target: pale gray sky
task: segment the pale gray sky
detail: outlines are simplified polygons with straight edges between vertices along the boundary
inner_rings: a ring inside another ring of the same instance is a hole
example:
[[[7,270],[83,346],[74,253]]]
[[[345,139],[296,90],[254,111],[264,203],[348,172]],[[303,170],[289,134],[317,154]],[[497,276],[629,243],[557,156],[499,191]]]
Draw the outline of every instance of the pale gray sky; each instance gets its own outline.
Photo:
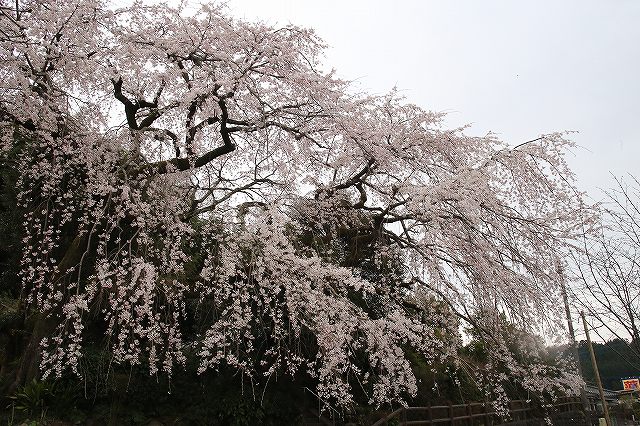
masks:
[[[491,129],[507,142],[516,143],[534,138],[541,133],[563,130],[577,130],[573,138],[581,147],[568,158],[577,175],[579,187],[600,199],[598,188],[614,186],[610,173],[640,175],[640,29],[640,0],[543,0],[533,1],[493,0],[401,0],[391,1],[369,0],[227,0],[228,7],[236,17],[276,24],[294,24],[313,28],[331,46],[327,53],[327,65],[336,69],[341,77],[358,80],[359,88],[381,94],[396,86],[413,102],[427,109],[451,112],[447,121],[453,125],[473,123],[470,133],[484,134]]]

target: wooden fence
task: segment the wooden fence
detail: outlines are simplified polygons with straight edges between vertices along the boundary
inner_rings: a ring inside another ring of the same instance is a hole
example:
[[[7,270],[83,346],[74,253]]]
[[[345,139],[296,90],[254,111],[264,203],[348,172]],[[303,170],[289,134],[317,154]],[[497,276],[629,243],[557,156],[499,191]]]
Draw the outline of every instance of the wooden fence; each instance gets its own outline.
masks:
[[[536,424],[536,420],[540,420],[541,408],[533,406],[530,402],[523,400],[515,400],[510,403],[508,420],[502,419],[494,410],[490,403],[480,403],[456,404],[420,407],[402,407],[376,422],[373,426],[384,426],[394,424],[417,426],[445,425],[450,426],[477,426],[482,425],[487,426],[505,424]],[[566,413],[581,412],[583,408],[580,399],[575,397],[559,398],[553,405],[546,407],[547,414],[556,415]]]

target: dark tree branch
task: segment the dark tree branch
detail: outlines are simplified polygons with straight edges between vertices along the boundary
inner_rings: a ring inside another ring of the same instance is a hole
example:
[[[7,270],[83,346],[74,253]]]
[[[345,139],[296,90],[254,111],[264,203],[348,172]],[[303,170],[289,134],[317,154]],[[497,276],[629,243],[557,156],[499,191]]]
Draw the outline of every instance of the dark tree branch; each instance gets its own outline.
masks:
[[[139,129],[136,119],[135,115],[138,109],[134,103],[130,99],[124,95],[122,91],[123,81],[120,76],[117,80],[111,79],[114,89],[114,94],[115,98],[123,104],[125,108],[125,113],[128,126],[132,129],[137,130]]]
[[[153,174],[165,174],[171,171],[184,171],[193,168],[198,168],[207,164],[217,158],[234,151],[236,147],[231,138],[230,131],[228,130],[227,123],[229,119],[225,98],[221,98],[218,102],[221,109],[221,116],[219,120],[213,120],[213,122],[219,121],[220,125],[220,134],[223,141],[223,145],[215,148],[196,158],[192,164],[189,158],[174,158],[170,160],[162,161],[149,164],[142,168],[139,173],[145,172]],[[204,121],[208,123],[209,118]]]

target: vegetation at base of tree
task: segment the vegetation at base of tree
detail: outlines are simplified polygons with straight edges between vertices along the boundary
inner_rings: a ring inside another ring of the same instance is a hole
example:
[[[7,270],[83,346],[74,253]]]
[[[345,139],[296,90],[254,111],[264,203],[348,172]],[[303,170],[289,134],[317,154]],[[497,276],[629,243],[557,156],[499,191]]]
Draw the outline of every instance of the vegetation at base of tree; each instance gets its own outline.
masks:
[[[169,384],[166,379],[150,377],[137,369],[128,371],[117,369],[107,377],[102,377],[98,384],[89,379],[79,382],[75,377],[29,382],[8,398],[3,398],[3,403],[8,403],[2,421],[12,418],[17,422],[27,419],[72,424],[117,425],[145,425],[154,420],[162,424],[199,425],[253,425],[260,424],[271,425],[296,424],[307,402],[301,399],[302,393],[291,393],[296,387],[291,383],[274,383],[268,394],[254,396],[250,395],[251,389],[244,389],[244,393],[233,376],[224,374],[199,376],[195,374],[180,374]]]
[[[166,425],[270,425],[297,424],[317,414],[318,401],[309,391],[313,385],[312,381],[280,379],[270,384],[266,392],[251,387],[250,381],[230,371],[209,372],[197,375],[197,365],[191,362],[185,371],[176,374],[170,381],[164,376],[149,376],[144,367],[125,368],[109,364],[108,354],[96,351],[87,354],[81,368],[82,380],[72,375],[58,379],[34,380],[22,386],[12,393],[3,395],[0,402],[5,409],[0,411],[0,422],[13,421],[15,425],[27,420],[36,420],[44,424],[51,422],[57,424],[146,425],[153,420]],[[482,399],[482,394],[464,371],[459,371],[453,366],[439,366],[429,365],[415,354],[409,355],[420,383],[418,395],[410,401],[411,405],[434,405],[459,404]],[[379,410],[360,404],[347,411],[341,410],[336,418],[338,424],[349,422],[366,426],[396,407],[383,407]],[[515,399],[523,396],[512,391],[511,396]],[[324,411],[323,416],[330,418],[332,411]]]

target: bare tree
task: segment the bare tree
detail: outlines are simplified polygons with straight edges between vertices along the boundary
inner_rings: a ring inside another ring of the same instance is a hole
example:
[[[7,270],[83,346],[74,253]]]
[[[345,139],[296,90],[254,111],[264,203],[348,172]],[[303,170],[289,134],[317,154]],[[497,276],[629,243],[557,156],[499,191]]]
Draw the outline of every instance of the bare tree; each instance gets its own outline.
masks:
[[[604,329],[606,335],[630,341],[635,353],[640,356],[640,183],[636,177],[630,175],[628,180],[616,178],[617,187],[606,192],[607,200],[603,205],[602,214],[602,227],[596,236],[584,239],[581,256],[576,256],[576,268],[578,279],[574,291],[577,301],[590,315],[597,330]]]

